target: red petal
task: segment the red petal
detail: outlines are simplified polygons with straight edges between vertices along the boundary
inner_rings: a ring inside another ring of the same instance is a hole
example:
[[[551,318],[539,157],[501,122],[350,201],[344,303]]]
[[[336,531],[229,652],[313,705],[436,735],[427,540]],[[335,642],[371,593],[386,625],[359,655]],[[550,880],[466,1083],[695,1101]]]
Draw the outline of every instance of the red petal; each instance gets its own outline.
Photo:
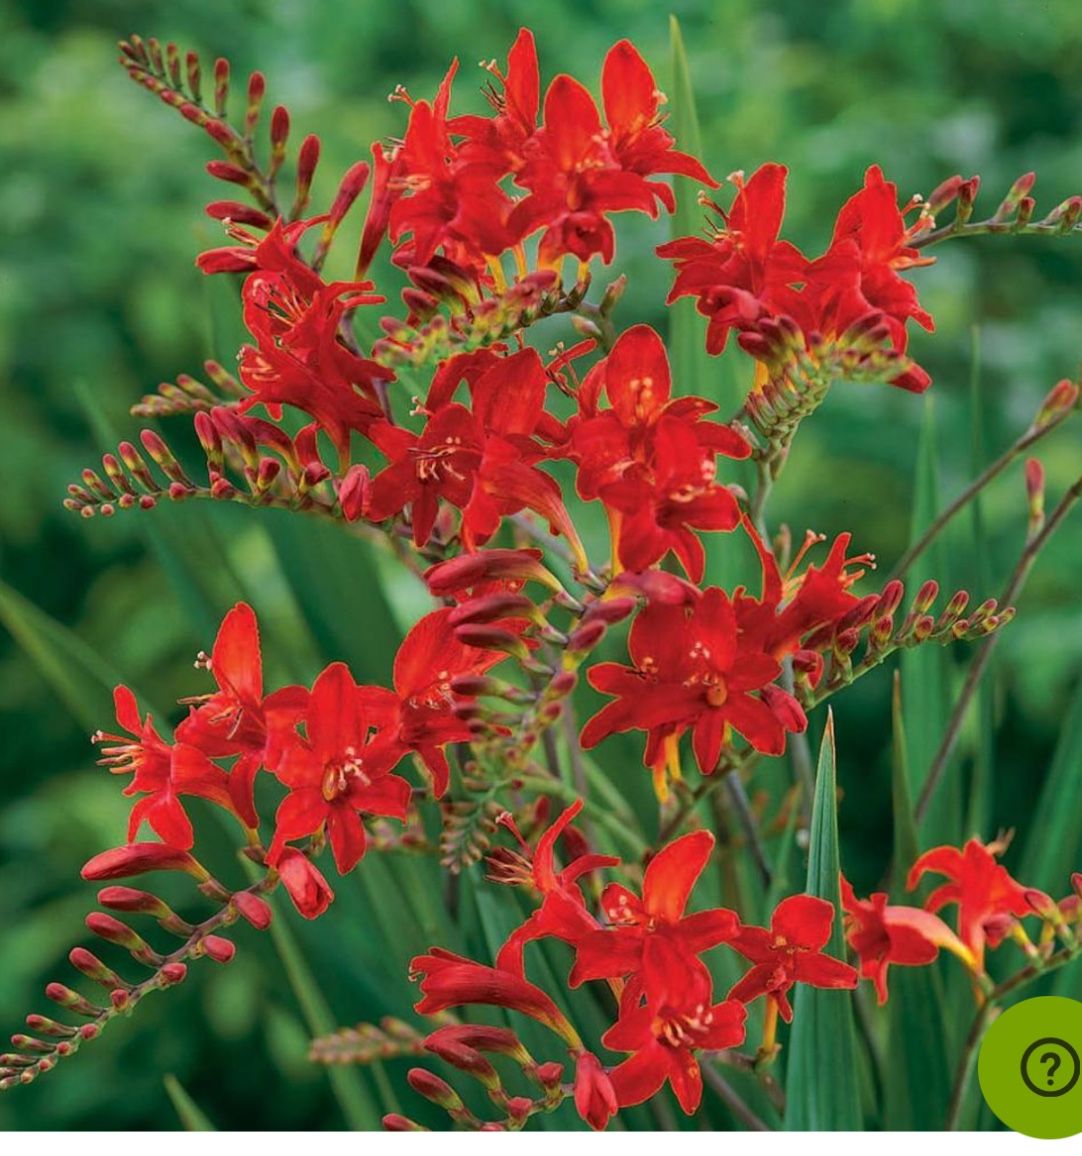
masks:
[[[248,604],[241,602],[234,606],[223,619],[212,649],[211,672],[221,688],[230,690],[237,698],[249,703],[256,703],[262,700],[262,678],[260,645],[256,615]]]
[[[788,944],[818,950],[825,946],[829,939],[834,916],[834,908],[830,903],[820,898],[808,895],[793,895],[779,903],[772,916],[771,927],[773,934],[784,938]]]
[[[688,834],[667,845],[651,861],[644,872],[643,887],[643,903],[648,914],[676,923],[682,916],[695,883],[705,868],[715,845],[714,836],[708,831],[703,830]]]

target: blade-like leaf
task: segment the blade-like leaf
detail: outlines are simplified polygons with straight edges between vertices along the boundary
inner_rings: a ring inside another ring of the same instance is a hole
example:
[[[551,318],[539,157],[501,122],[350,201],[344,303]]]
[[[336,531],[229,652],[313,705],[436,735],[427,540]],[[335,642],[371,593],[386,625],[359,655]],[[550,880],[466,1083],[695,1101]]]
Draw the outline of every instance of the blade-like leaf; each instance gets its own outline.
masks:
[[[0,581],[0,621],[64,703],[81,726],[90,731],[95,730],[112,717],[112,688],[124,679],[82,639],[34,605],[12,588]],[[137,693],[140,703],[146,708],[154,709],[145,697]],[[158,717],[165,717],[159,710]]]
[[[786,1129],[800,1131],[853,1131],[862,1129],[852,995],[849,991],[820,989],[798,984],[794,1001],[794,1021],[790,1039],[787,1076]],[[828,718],[820,750],[810,834],[807,892],[831,902],[837,914],[825,952],[842,959],[846,953],[840,914],[840,898],[834,726],[832,713]]]
[[[1071,872],[1079,869],[1082,858],[1082,825],[1079,820],[1079,799],[1082,788],[1082,678],[1080,680],[1067,711],[1051,765],[1029,831],[1019,876],[1026,884],[1059,895],[1065,891]]]
[[[950,709],[950,682],[947,649],[925,644],[906,650],[901,657],[904,718],[920,721],[910,730],[908,755],[911,793],[916,797],[924,783],[948,724]],[[913,499],[911,540],[915,541],[934,519],[939,508],[939,478],[937,436],[932,402],[928,399],[917,452],[917,472]],[[932,804],[922,824],[922,833],[930,845],[956,842],[961,834],[962,816],[962,789],[956,757],[949,765]],[[944,590],[949,584],[946,552],[940,539],[931,545],[917,564],[921,569],[910,574],[910,587],[915,592],[923,576],[934,576]]]
[[[194,1101],[174,1074],[166,1074],[163,1081],[166,1092],[185,1130],[190,1132],[199,1131],[211,1132],[217,1130],[206,1115]]]
[[[885,1125],[892,1130],[938,1130],[947,1116],[953,1076],[949,1061],[942,977],[935,967],[894,967],[890,977],[889,1071],[885,1084]],[[904,889],[905,875],[920,851],[910,792],[900,678],[896,673],[893,694],[893,743],[892,798],[894,818],[894,861],[891,887],[897,897]]]

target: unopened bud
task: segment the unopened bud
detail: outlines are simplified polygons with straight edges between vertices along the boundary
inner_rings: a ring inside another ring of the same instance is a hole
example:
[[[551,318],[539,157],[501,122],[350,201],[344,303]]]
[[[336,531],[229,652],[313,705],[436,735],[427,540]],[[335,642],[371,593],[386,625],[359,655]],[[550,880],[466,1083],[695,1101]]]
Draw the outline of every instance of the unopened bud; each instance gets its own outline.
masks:
[[[337,486],[337,494],[342,513],[347,522],[355,522],[364,519],[367,513],[370,489],[370,474],[368,468],[359,464],[351,467]]]
[[[533,1074],[541,1085],[547,1089],[552,1089],[559,1086],[563,1075],[563,1065],[555,1062],[547,1062],[537,1066],[534,1070]]]
[[[630,597],[612,597],[610,598],[598,599],[590,603],[583,616],[583,620],[596,620],[611,624],[617,623],[625,619],[634,612],[638,605],[637,599]]]
[[[584,622],[569,634],[566,648],[568,653],[576,658],[587,654],[595,648],[602,640],[607,630],[605,622],[599,619]]]
[[[934,603],[939,594],[939,584],[931,578],[921,586],[912,604],[911,612],[921,615],[926,613]]]
[[[535,581],[554,591],[563,590],[560,581],[540,563],[541,552],[537,550],[492,549],[462,555],[431,567],[423,576],[431,593],[438,597],[443,597],[488,581]]]
[[[935,620],[932,616],[926,615],[919,616],[913,626],[913,635],[917,642],[925,642],[932,634],[935,627]]]
[[[118,974],[110,968],[91,952],[78,946],[69,952],[69,960],[73,967],[89,979],[106,987],[111,988],[124,986],[124,982]]]
[[[943,182],[928,196],[925,203],[927,211],[934,216],[956,199],[963,182],[961,175],[954,175]]]
[[[209,874],[189,853],[171,848],[163,844],[146,842],[130,844],[102,852],[86,863],[81,872],[83,879],[90,881],[101,881],[129,877],[156,870],[185,872],[202,883],[209,878]]]
[[[213,960],[221,964],[229,963],[234,957],[236,949],[234,944],[230,941],[221,937],[213,935],[208,935],[202,941],[201,946],[206,955]]]
[[[47,985],[45,989],[46,998],[75,1013],[90,1018],[97,1018],[105,1009],[92,1003],[77,992],[59,983],[54,982]]]
[[[1043,428],[1063,417],[1077,406],[1079,398],[1079,386],[1070,380],[1064,379],[1057,383],[1045,397],[1031,427],[1034,430]]]
[[[258,930],[265,930],[272,922],[272,910],[265,900],[249,891],[241,891],[234,894],[232,902],[245,920]]]
[[[1045,495],[1045,472],[1042,464],[1037,458],[1028,458],[1025,463],[1024,471],[1028,503],[1029,533],[1031,537],[1038,532],[1044,523]]]
[[[530,658],[529,649],[520,637],[500,627],[489,625],[480,625],[466,624],[456,628],[454,632],[455,638],[465,645],[479,649],[500,651],[523,660]]]
[[[225,58],[220,58],[215,61],[214,71],[215,93],[215,111],[218,116],[223,118],[226,114],[230,72],[229,63]]]
[[[399,1114],[392,1113],[384,1116],[382,1120],[382,1127],[389,1132],[420,1132],[429,1131],[425,1127]]]
[[[959,186],[957,201],[957,219],[960,224],[965,224],[971,217],[976,199],[980,186],[980,176],[974,175]]]
[[[162,966],[159,971],[160,980],[163,986],[171,986],[183,982],[187,974],[187,965],[181,962],[171,962]]]
[[[448,617],[449,624],[453,626],[468,623],[490,623],[507,617],[525,617],[540,620],[541,616],[532,601],[524,595],[510,592],[501,592],[471,599],[460,604],[451,611]]]
[[[451,1086],[446,1081],[423,1068],[411,1068],[407,1074],[407,1080],[413,1090],[420,1095],[448,1111],[460,1111],[464,1106],[462,1100]]]

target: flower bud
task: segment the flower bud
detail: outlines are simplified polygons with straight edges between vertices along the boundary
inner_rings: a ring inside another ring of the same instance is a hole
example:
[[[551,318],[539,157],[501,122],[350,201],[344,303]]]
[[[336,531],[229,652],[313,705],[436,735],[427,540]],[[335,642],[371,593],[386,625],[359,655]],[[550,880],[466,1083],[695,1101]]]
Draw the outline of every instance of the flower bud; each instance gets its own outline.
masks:
[[[159,976],[162,986],[171,986],[180,983],[186,978],[187,972],[187,965],[181,962],[171,962],[162,966],[159,971]]]
[[[499,651],[526,661],[530,656],[529,649],[520,637],[500,627],[489,625],[475,625],[468,623],[454,629],[454,636],[461,643],[478,649]]]
[[[610,1078],[598,1059],[592,1053],[584,1051],[577,1056],[574,1089],[574,1104],[581,1118],[595,1131],[603,1130],[611,1118],[618,1110],[616,1095]]]
[[[928,196],[925,203],[927,211],[933,216],[953,202],[957,197],[963,181],[960,175],[954,175],[943,182]]]
[[[121,977],[91,952],[78,946],[69,952],[69,960],[73,967],[89,979],[106,987],[113,988],[125,986]]]
[[[298,912],[305,918],[314,919],[323,913],[334,899],[334,893],[322,874],[303,853],[287,846],[283,851],[275,867]]]
[[[569,656],[576,659],[583,657],[592,651],[602,640],[607,630],[605,622],[599,618],[584,622],[573,630],[568,637],[566,648]]]
[[[451,611],[448,617],[449,624],[453,626],[470,623],[490,623],[507,617],[527,617],[539,621],[544,621],[539,611],[530,599],[521,594],[510,592],[501,592],[470,599],[461,603]]]
[[[161,958],[135,931],[119,920],[105,913],[95,912],[87,916],[85,922],[88,929],[100,938],[108,942],[124,948],[137,960],[152,966],[160,962]]]
[[[1077,406],[1079,398],[1079,386],[1067,379],[1063,379],[1054,386],[1046,396],[1033,422],[1033,429],[1043,428],[1064,416]]]
[[[26,1017],[26,1024],[31,1030],[43,1035],[55,1038],[68,1038],[73,1037],[77,1034],[76,1029],[39,1014],[31,1014]]]
[[[928,579],[920,588],[912,604],[911,612],[920,615],[926,614],[934,603],[939,594],[939,583],[932,579]]]
[[[537,1065],[532,1074],[545,1089],[554,1089],[559,1087],[563,1073],[563,1065],[555,1062],[548,1062]]]
[[[423,576],[431,593],[438,597],[444,597],[472,587],[480,583],[496,581],[538,582],[552,591],[562,591],[562,586],[558,579],[540,563],[541,552],[537,550],[492,549],[465,554],[433,566]]]
[[[47,985],[45,989],[46,998],[75,1013],[90,1018],[96,1018],[103,1013],[105,1009],[92,1003],[77,992],[59,983],[54,982]]]
[[[391,1132],[420,1132],[429,1131],[425,1127],[399,1114],[388,1114],[383,1117],[382,1125],[385,1130]]]
[[[249,891],[241,891],[234,894],[232,902],[245,920],[258,930],[265,930],[272,922],[272,910],[265,900]]]
[[[423,1068],[414,1067],[407,1074],[407,1080],[414,1091],[447,1111],[453,1112],[462,1110],[465,1106],[457,1093],[446,1081]]]
[[[201,946],[206,955],[213,960],[223,964],[231,962],[235,955],[236,948],[232,942],[222,937],[214,935],[208,935],[201,941]]]
[[[216,114],[220,117],[226,116],[230,69],[228,60],[219,57],[214,64],[214,97]]]

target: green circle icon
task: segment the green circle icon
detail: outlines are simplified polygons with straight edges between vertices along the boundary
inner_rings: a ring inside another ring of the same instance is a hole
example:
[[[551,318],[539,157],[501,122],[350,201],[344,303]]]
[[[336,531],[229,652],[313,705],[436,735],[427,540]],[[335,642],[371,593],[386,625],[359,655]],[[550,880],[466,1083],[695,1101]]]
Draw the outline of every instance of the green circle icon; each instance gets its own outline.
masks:
[[[1060,1139],[1082,1132],[1082,1002],[1062,997],[1036,997],[1022,1002],[1003,1012],[986,1033],[978,1058],[978,1076],[982,1093],[992,1111],[1009,1129],[1041,1139]]]

